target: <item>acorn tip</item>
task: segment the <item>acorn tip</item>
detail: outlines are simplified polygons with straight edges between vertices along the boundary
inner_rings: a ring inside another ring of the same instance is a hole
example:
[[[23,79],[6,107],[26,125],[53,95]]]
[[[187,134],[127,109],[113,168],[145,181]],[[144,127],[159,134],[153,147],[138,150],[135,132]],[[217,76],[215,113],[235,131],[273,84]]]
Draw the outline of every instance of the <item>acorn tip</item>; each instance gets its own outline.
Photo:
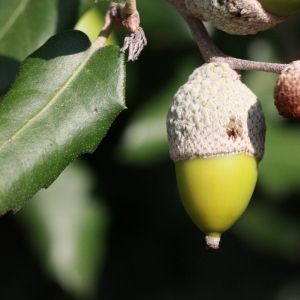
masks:
[[[220,237],[221,236],[211,236],[207,235],[205,238],[206,240],[206,244],[208,249],[212,249],[216,250],[219,249]]]

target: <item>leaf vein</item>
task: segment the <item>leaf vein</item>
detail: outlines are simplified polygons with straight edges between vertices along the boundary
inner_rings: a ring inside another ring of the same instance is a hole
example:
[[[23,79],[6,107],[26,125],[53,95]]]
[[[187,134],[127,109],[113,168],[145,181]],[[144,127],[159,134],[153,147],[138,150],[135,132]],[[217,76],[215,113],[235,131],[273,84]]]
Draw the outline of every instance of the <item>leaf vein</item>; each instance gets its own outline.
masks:
[[[30,0],[22,0],[15,10],[14,11],[14,12],[0,31],[0,41],[4,36],[6,34],[16,21],[23,11],[24,9],[27,5],[29,1]]]
[[[52,105],[52,103],[56,101],[59,97],[70,85],[84,67],[88,61],[95,51],[96,50],[91,47],[88,51],[87,55],[66,81],[54,94],[52,98],[33,116],[22,126],[10,137],[8,141],[4,141],[0,147],[0,151],[6,145],[11,143],[20,133],[40,116],[45,111]]]

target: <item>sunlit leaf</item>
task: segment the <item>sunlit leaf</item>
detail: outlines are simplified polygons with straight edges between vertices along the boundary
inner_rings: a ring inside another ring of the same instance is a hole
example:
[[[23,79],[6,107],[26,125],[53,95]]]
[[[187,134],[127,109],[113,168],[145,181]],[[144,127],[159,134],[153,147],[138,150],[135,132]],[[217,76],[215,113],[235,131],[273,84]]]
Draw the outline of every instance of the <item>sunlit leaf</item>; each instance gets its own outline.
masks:
[[[79,31],[70,31],[54,36],[43,46],[27,58],[22,65],[20,73],[7,97],[3,100],[0,106],[0,211],[4,213],[11,209],[17,210],[41,188],[49,186],[69,163],[82,153],[94,151],[105,134],[118,113],[124,109],[124,59],[117,46],[109,46],[99,49],[91,45],[86,35]]]

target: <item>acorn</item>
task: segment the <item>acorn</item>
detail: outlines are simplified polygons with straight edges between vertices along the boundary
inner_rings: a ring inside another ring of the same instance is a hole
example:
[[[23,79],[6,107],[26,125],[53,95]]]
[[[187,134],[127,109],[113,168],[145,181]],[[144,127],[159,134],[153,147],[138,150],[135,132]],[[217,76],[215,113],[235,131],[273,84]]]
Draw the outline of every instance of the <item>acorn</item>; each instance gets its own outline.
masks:
[[[176,93],[170,106],[167,117],[167,127],[170,156],[175,163],[176,176],[179,193],[184,207],[193,221],[206,235],[206,243],[209,248],[217,249],[219,245],[221,234],[229,229],[242,214],[246,208],[251,198],[256,183],[258,162],[262,159],[264,152],[265,130],[266,132],[265,121],[260,102],[248,87],[241,82],[239,74],[233,70],[225,63],[208,63],[195,70],[184,85]]]
[[[260,0],[260,2],[266,11],[267,11],[278,16],[288,16],[299,11],[300,11],[300,0]]]
[[[231,34],[244,35],[251,34],[255,34],[259,31],[262,31],[272,27],[286,20],[289,15],[276,15],[269,11],[265,10],[261,3],[256,0],[185,0],[185,5],[190,15],[194,17],[210,23],[219,29]],[[263,2],[269,2],[268,0],[264,0]],[[269,8],[273,4],[267,5]],[[282,0],[276,0],[278,1],[287,2]],[[299,1],[297,0],[288,0],[291,1]]]
[[[284,68],[279,76],[276,84],[274,89],[274,93],[275,105],[280,115],[293,121],[300,122],[300,61],[294,61]]]

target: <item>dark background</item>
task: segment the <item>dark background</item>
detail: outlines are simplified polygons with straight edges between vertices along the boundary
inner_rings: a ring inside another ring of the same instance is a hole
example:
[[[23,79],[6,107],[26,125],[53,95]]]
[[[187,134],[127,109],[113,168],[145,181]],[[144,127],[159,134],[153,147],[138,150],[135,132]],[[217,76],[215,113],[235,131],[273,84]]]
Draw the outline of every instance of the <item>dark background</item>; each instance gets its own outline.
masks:
[[[137,300],[252,299],[270,299],[279,300],[300,299],[300,160],[299,156],[300,130],[299,125],[279,117],[273,103],[273,89],[277,75],[258,72],[243,72],[243,80],[258,96],[262,102],[268,128],[265,157],[260,166],[259,180],[248,209],[239,221],[223,236],[220,249],[216,251],[205,249],[204,233],[199,231],[186,214],[181,204],[177,190],[173,162],[168,158],[167,139],[164,125],[167,108],[179,86],[183,84],[192,70],[201,65],[203,60],[188,30],[177,13],[167,2],[159,0],[138,1],[143,26],[149,42],[137,62],[127,62],[127,83],[126,96],[128,109],[120,114],[94,154],[83,156],[80,160],[94,175],[94,184],[91,190],[95,201],[101,201],[107,208],[110,216],[105,237],[105,251],[104,261],[99,268],[95,298],[106,300]],[[1,299],[75,299],[50,275],[37,254],[30,231],[28,215],[22,216],[22,210],[16,214],[9,213],[0,219],[0,294]],[[253,36],[233,36],[209,27],[213,40],[221,50],[227,54],[241,58],[286,63],[300,58],[300,19],[298,13],[285,23],[267,31]],[[58,25],[59,31],[73,27],[77,19],[71,17]],[[120,45],[126,32],[115,32]],[[141,139],[140,143],[130,143],[129,135],[134,141]],[[76,299],[91,299],[83,295]]]

